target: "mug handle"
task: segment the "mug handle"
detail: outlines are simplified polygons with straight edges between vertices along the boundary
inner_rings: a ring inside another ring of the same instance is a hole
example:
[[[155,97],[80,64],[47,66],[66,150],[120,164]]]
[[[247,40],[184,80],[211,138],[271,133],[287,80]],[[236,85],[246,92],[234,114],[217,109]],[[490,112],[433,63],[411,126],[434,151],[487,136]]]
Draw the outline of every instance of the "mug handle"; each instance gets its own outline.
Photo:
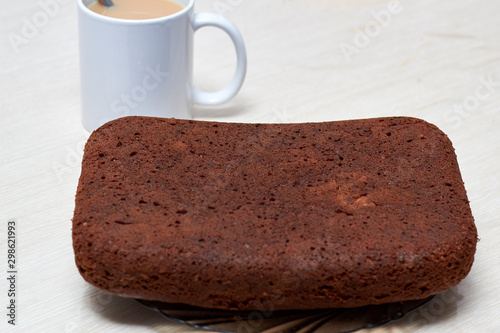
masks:
[[[193,16],[192,21],[193,30],[195,31],[202,27],[209,26],[218,27],[227,33],[233,42],[236,51],[237,59],[237,65],[235,73],[229,84],[224,88],[215,92],[207,92],[199,90],[198,88],[193,86],[192,97],[193,103],[205,105],[219,105],[231,99],[237,94],[241,87],[245,78],[247,66],[247,58],[246,51],[242,36],[234,24],[222,15],[211,13],[198,13]]]

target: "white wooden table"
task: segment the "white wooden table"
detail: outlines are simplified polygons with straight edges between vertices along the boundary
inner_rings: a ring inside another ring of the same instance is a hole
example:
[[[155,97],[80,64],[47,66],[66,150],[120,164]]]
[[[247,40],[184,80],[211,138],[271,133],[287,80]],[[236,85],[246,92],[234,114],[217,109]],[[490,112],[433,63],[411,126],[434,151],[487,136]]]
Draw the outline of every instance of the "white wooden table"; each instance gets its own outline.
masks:
[[[454,144],[481,239],[472,272],[457,288],[454,295],[416,315],[369,332],[500,332],[500,326],[500,223],[500,181],[500,2],[493,0],[390,1],[380,0],[197,0],[197,11],[220,11],[239,27],[246,41],[249,60],[248,75],[243,89],[232,102],[218,108],[196,108],[196,119],[244,122],[305,122],[404,115],[422,118],[437,125],[449,135]],[[71,238],[71,219],[84,142],[89,135],[81,125],[80,110],[76,4],[74,0],[34,0],[14,1],[0,0],[0,245],[0,332],[188,332],[189,328],[171,323],[133,301],[105,295],[85,283],[74,265]],[[196,33],[195,81],[201,88],[213,90],[223,86],[232,75],[235,63],[230,41],[222,32],[209,28]],[[17,222],[17,315],[15,327],[7,324],[8,289],[7,272],[7,221]]]

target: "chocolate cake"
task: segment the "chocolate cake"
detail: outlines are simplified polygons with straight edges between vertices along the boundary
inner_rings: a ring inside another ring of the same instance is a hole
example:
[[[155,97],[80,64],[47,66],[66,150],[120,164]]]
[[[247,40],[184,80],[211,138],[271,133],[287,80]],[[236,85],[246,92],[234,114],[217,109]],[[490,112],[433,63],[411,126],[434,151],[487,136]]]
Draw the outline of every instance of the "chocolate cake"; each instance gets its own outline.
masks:
[[[253,124],[223,123],[142,117],[125,117],[105,124],[92,133],[85,147],[73,221],[73,242],[77,267],[85,280],[102,289],[121,296],[211,308],[248,310],[261,309],[263,304],[272,304],[274,310],[352,307],[426,298],[455,286],[467,275],[473,262],[477,239],[477,234],[452,143],[437,127],[419,119],[398,117],[332,122],[291,124]]]

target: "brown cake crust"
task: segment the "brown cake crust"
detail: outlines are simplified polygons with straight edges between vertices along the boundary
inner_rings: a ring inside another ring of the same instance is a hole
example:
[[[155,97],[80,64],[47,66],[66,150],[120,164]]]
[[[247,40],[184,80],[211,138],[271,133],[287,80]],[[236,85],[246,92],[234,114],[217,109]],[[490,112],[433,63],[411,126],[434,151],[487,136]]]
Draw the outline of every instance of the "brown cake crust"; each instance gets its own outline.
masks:
[[[303,124],[238,124],[141,117],[126,117],[107,123],[93,133],[86,144],[73,221],[73,240],[76,263],[85,280],[101,289],[123,296],[213,308],[249,310],[259,309],[266,302],[276,310],[351,307],[424,298],[455,286],[467,275],[473,262],[477,239],[477,233],[452,144],[443,132],[423,120],[401,117]]]

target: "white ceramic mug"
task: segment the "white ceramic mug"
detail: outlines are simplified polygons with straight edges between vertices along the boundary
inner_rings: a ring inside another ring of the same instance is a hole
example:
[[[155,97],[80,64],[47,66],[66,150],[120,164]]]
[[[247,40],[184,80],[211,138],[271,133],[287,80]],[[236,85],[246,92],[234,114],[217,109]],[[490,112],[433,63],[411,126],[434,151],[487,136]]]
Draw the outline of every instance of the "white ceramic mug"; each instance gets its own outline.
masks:
[[[110,120],[129,115],[139,115],[188,119],[192,118],[192,104],[217,105],[228,101],[237,94],[244,80],[246,72],[246,50],[240,33],[232,23],[221,15],[210,13],[193,14],[194,0],[175,0],[185,8],[181,12],[155,19],[133,20],[112,18],[95,13],[86,7],[96,0],[78,0],[82,107],[82,117],[85,128],[91,131]],[[222,29],[229,35],[235,46],[237,58],[237,68],[232,80],[224,89],[214,92],[204,92],[193,86],[192,78],[193,58],[193,37],[195,30],[205,26],[214,26]]]

